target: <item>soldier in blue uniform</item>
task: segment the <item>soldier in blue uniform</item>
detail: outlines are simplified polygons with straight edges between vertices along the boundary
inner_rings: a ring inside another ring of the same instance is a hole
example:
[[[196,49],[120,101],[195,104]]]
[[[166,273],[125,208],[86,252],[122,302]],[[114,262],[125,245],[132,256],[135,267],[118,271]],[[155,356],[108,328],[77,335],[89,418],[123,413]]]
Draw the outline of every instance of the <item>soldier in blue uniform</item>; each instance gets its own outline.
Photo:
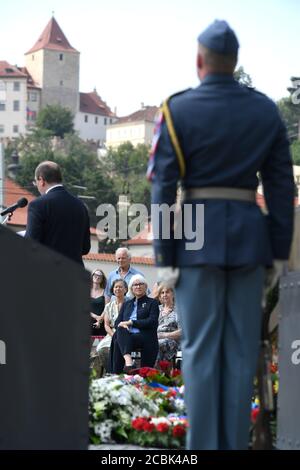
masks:
[[[187,441],[187,449],[244,449],[248,446],[251,398],[258,354],[262,312],[261,304],[267,266],[272,269],[273,282],[288,258],[292,238],[294,185],[292,167],[286,131],[275,104],[262,93],[239,84],[233,77],[239,46],[236,35],[225,21],[216,21],[198,36],[197,68],[201,86],[174,95],[163,104],[155,135],[148,173],[152,183],[152,204],[174,204],[179,180],[183,189],[183,213],[188,204],[192,208],[191,223],[195,230],[202,221],[195,219],[197,205],[204,204],[204,242],[201,248],[191,250],[184,232],[180,240],[174,234],[174,223],[166,218],[163,223],[170,223],[171,236],[167,239],[161,235],[154,241],[156,260],[162,279],[168,280],[170,285],[177,280],[176,295],[183,331],[183,368],[187,409],[190,425]],[[258,172],[262,180],[268,215],[264,216],[256,203],[255,193],[258,185]]]

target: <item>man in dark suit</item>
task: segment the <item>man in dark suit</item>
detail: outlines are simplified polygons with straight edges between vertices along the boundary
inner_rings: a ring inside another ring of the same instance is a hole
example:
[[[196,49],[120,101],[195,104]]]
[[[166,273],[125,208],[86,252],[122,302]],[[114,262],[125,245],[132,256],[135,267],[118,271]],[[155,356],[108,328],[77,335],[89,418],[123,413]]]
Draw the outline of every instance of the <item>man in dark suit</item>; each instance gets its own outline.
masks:
[[[239,84],[233,77],[239,46],[235,33],[225,21],[215,21],[198,38],[197,70],[202,85],[173,96],[164,104],[154,140],[148,173],[153,183],[152,204],[173,206],[176,198],[177,184],[181,179],[183,190],[184,234],[175,231],[181,224],[174,225],[170,216],[154,234],[154,242],[157,265],[161,267],[161,280],[174,282],[180,268],[176,289],[176,302],[183,330],[183,370],[189,426],[187,449],[245,449],[248,445],[253,378],[256,370],[261,326],[261,305],[266,267],[274,266],[274,275],[288,258],[292,238],[294,185],[292,165],[286,131],[275,104],[262,93]],[[255,191],[258,185],[258,171],[261,176],[269,215],[265,217],[256,203]],[[197,242],[191,239],[191,233],[204,232]],[[171,228],[169,239],[162,234],[166,224]]]
[[[72,195],[63,187],[62,180],[61,171],[59,167],[55,162],[49,161],[44,161],[38,165],[35,171],[35,184],[41,196],[36,199],[29,204],[26,237],[34,239],[73,260],[82,264],[82,255],[87,254],[90,249],[90,226],[88,213],[86,208],[80,200]]]

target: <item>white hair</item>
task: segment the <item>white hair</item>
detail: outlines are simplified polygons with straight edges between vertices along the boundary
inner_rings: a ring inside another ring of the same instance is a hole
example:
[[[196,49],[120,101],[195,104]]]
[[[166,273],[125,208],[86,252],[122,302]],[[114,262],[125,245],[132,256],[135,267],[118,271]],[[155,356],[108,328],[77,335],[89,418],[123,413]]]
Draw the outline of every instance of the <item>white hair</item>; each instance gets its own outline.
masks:
[[[116,250],[115,255],[117,257],[119,252],[122,251],[126,253],[129,259],[131,259],[131,254],[129,250],[125,247],[120,247]]]
[[[131,277],[131,278],[128,285],[128,289],[132,296],[134,296],[134,295],[132,291],[132,286],[134,282],[139,281],[145,284],[146,288],[148,287],[147,281],[146,280],[142,274],[136,274]]]

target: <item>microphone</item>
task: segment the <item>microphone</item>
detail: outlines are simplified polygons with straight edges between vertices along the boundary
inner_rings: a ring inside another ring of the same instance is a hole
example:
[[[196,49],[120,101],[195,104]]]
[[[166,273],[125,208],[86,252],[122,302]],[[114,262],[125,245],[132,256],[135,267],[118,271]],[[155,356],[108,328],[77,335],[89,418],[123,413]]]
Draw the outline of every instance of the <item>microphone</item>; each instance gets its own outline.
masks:
[[[4,216],[13,212],[18,208],[20,208],[25,207],[28,203],[28,201],[25,197],[21,198],[14,204],[8,207],[4,210],[2,211],[0,215],[3,216]]]

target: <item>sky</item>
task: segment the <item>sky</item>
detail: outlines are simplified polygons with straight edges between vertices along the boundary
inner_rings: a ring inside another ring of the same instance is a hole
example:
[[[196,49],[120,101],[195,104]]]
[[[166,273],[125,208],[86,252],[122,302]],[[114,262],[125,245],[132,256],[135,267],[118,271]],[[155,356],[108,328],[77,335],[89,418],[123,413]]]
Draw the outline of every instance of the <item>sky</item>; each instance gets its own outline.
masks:
[[[196,70],[197,35],[216,19],[226,19],[238,36],[240,44],[239,63],[251,77],[255,87],[276,100],[288,95],[287,89],[291,76],[300,76],[299,32],[300,0],[101,0],[2,0],[0,6],[0,60],[5,60],[12,64],[25,65],[24,55],[36,42],[54,12],[55,18],[73,47],[80,51],[80,92],[88,92],[96,88],[99,95],[121,117],[140,109],[141,105],[159,105],[164,98],[178,91],[199,85]]]

